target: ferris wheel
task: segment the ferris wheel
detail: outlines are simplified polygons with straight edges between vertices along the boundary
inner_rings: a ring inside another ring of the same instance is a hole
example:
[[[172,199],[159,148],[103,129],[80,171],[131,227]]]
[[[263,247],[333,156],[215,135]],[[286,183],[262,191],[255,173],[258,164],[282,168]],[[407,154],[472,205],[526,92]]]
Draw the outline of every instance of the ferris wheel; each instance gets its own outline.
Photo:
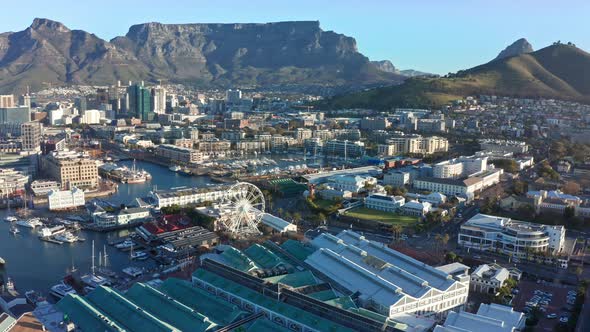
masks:
[[[221,222],[226,230],[238,236],[243,236],[259,234],[258,225],[261,221],[265,210],[265,200],[263,195],[259,188],[250,183],[240,182],[231,187],[222,203],[223,212]]]

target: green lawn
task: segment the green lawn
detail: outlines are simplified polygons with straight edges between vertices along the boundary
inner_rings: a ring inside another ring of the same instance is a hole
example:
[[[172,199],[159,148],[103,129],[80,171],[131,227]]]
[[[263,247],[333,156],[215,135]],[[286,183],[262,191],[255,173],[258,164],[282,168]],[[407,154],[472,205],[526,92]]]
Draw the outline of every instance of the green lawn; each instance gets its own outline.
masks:
[[[337,204],[336,202],[332,200],[328,200],[317,198],[314,201],[315,204],[320,208],[324,209],[328,209],[332,208],[335,204]]]
[[[344,213],[344,216],[366,220],[371,220],[385,223],[394,224],[398,224],[404,226],[404,227],[411,226],[419,221],[419,217],[401,215],[393,213],[382,211],[377,210],[369,209],[365,207],[360,207],[348,211]]]

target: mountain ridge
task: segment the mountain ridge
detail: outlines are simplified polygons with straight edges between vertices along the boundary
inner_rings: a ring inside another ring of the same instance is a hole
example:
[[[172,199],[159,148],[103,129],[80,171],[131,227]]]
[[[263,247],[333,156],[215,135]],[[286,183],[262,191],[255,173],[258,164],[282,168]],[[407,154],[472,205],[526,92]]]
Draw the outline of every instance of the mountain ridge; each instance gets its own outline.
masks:
[[[484,94],[528,98],[551,98],[590,103],[590,69],[590,54],[570,44],[556,43],[536,51],[496,60],[441,78],[410,78],[400,85],[385,87],[354,93],[335,96],[319,102],[315,105],[320,108],[364,108],[387,109],[394,107],[424,107],[435,108],[440,107],[454,100],[469,96]]]
[[[76,84],[109,85],[119,80],[138,80],[155,81],[162,79],[177,83],[193,84],[198,86],[219,87],[241,86],[250,87],[270,86],[275,87],[280,85],[358,88],[399,83],[405,78],[398,74],[381,72],[362,54],[358,51],[355,39],[335,32],[322,30],[319,21],[294,21],[263,23],[215,23],[167,24],[152,22],[132,25],[124,36],[119,36],[108,41],[82,30],[73,30],[59,22],[48,19],[36,18],[30,26],[23,31],[0,33],[0,91],[23,90],[24,86],[30,85],[34,91],[46,84]]]

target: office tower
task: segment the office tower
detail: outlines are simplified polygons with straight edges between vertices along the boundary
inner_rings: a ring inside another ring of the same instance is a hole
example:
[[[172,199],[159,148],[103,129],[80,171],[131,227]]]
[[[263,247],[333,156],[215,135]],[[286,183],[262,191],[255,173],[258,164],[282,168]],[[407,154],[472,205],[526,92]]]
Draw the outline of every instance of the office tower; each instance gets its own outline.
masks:
[[[31,96],[28,94],[24,94],[19,97],[19,106],[25,106],[30,108],[31,106]]]
[[[164,114],[166,111],[166,90],[162,87],[158,86],[152,89],[152,109],[154,113],[159,114]]]
[[[140,119],[145,122],[153,121],[155,117],[155,113],[151,109],[151,94],[150,90],[146,88],[141,85],[136,84],[131,86],[127,89],[129,105],[129,113]]]
[[[14,98],[14,96],[12,95],[0,95],[0,108],[11,108],[15,107]]]
[[[75,106],[79,111],[80,112],[87,110],[87,102],[86,97],[82,96],[75,98]]]
[[[26,122],[21,125],[21,131],[22,149],[26,151],[40,151],[40,145],[43,132],[43,125],[39,122]]]
[[[237,104],[241,101],[242,95],[242,91],[237,89],[235,90],[230,89],[226,91],[226,102],[230,104]]]

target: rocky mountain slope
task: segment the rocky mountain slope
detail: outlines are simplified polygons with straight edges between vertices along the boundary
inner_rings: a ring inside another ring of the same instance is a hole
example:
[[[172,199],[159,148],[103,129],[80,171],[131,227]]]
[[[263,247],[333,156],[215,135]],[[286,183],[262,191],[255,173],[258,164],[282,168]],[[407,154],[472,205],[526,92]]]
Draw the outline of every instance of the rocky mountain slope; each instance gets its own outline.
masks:
[[[521,38],[516,41],[501,51],[495,59],[496,60],[533,52],[534,51],[532,46],[525,38]]]
[[[150,23],[133,25],[125,36],[106,41],[92,34],[79,30],[71,30],[61,23],[45,19],[35,19],[31,26],[20,32],[0,34],[0,91],[10,92],[23,89],[28,84],[33,90],[42,88],[45,84],[112,84],[117,80],[139,80],[156,81],[160,79],[202,86],[229,87],[300,86],[321,86],[354,88],[399,83],[404,79],[400,74],[382,72],[357,50],[355,38],[321,29],[318,21],[286,22],[259,24],[170,24]]]
[[[406,80],[403,84],[336,96],[319,102],[317,106],[325,108],[365,108],[388,109],[395,107],[439,107],[453,100],[472,95],[487,94],[505,96],[539,98],[552,98],[590,103],[590,54],[570,44],[555,44],[533,52],[496,60],[467,70],[460,71],[450,77],[432,78],[413,78]]]

